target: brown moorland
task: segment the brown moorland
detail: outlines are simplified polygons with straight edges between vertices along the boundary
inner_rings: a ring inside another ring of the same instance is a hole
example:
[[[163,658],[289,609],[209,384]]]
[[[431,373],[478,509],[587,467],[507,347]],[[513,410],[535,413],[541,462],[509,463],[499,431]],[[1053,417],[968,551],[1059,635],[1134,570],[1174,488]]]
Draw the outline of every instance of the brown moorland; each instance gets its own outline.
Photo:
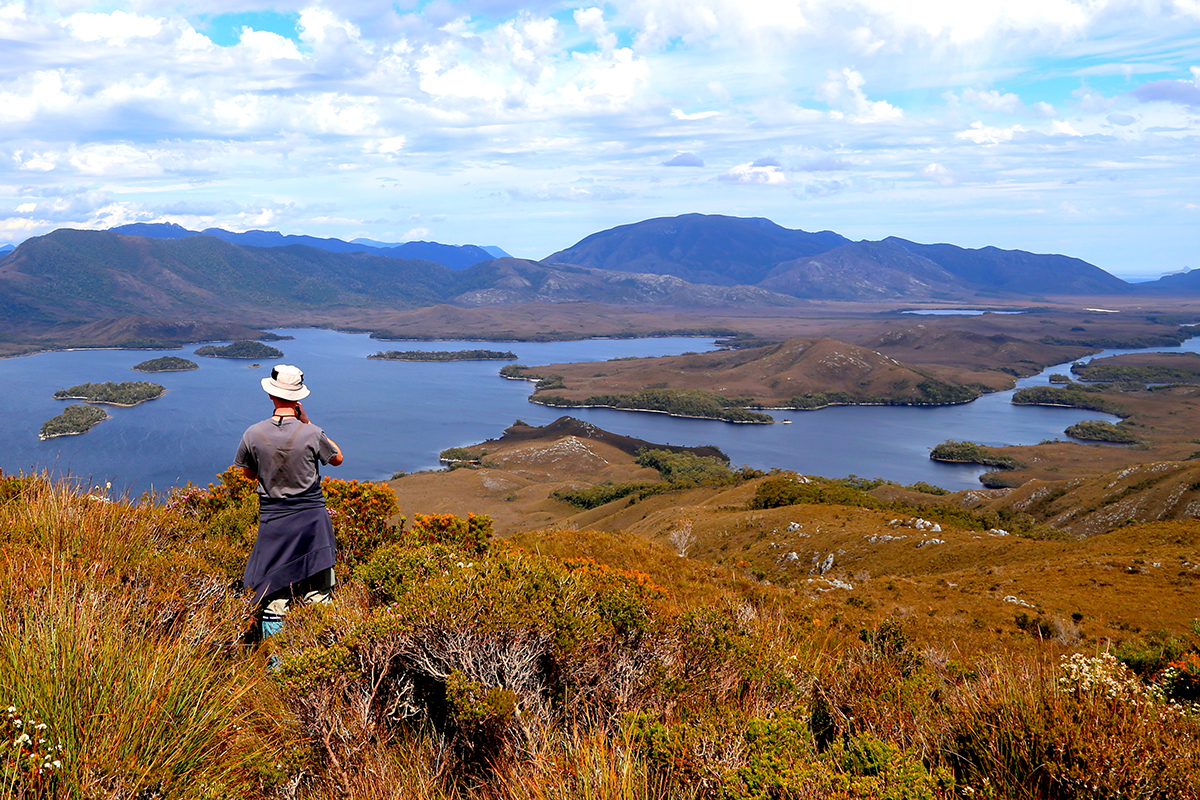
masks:
[[[475,446],[484,466],[406,476],[390,482],[402,509],[461,514],[466,508],[495,517],[497,533],[545,555],[591,557],[614,566],[647,572],[695,602],[717,587],[755,581],[796,599],[818,625],[833,625],[830,635],[847,639],[889,617],[903,618],[916,638],[947,656],[1044,646],[1065,650],[1162,629],[1184,633],[1200,607],[1200,523],[1191,517],[1200,509],[1200,465],[1185,463],[1152,464],[1095,479],[1053,483],[1033,482],[1017,490],[982,490],[937,496],[884,483],[867,493],[849,483],[797,477],[833,489],[835,502],[808,502],[767,509],[753,508],[756,495],[772,475],[625,496],[591,509],[580,509],[552,496],[556,490],[663,480],[625,451],[584,436],[546,434],[523,425],[523,440]]]
[[[821,393],[837,399],[817,399],[811,405],[852,402],[856,403],[935,404],[941,394],[960,402],[978,396],[980,388],[992,391],[1012,387],[1012,376],[994,371],[980,372],[929,366],[917,369],[874,351],[831,339],[790,338],[781,344],[729,351],[664,357],[613,360],[598,364],[555,364],[511,371],[516,376],[531,380],[561,378],[544,389],[541,385],[529,399],[553,405],[552,396],[585,403],[591,396],[637,392],[647,389],[714,391],[727,399],[746,398],[742,405],[764,407],[792,407],[800,397]]]

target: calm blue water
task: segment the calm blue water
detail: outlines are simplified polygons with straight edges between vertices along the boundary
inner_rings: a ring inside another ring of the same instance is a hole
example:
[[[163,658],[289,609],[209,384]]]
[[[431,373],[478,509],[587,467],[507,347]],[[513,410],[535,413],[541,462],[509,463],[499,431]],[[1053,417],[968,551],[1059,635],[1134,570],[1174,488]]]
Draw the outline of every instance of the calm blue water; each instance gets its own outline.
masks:
[[[163,490],[187,481],[206,483],[231,462],[243,429],[269,414],[272,406],[258,384],[271,367],[251,369],[241,360],[197,358],[200,370],[149,376],[130,371],[132,365],[162,353],[110,350],[49,353],[0,361],[0,469],[7,473],[48,468],[95,484],[110,480],[119,491]],[[395,472],[436,467],[440,450],[497,437],[518,417],[535,426],[551,422],[565,412],[526,402],[533,384],[499,378],[499,362],[411,363],[372,361],[364,357],[380,349],[474,349],[479,342],[380,343],[363,335],[317,330],[295,330],[296,340],[278,343],[286,362],[300,366],[313,393],[304,403],[310,415],[346,451],[345,465],[328,473],[345,478],[383,480]],[[1070,409],[1011,406],[1011,392],[1001,392],[958,407],[836,407],[813,412],[778,412],[776,418],[794,420],[792,425],[742,425],[605,409],[573,409],[572,415],[618,433],[676,445],[718,445],[737,463],[760,468],[776,467],[835,477],[854,474],[909,483],[922,480],[952,489],[977,488],[978,467],[930,462],[928,449],[949,438],[999,445],[1029,444],[1062,436],[1064,428],[1082,419],[1105,418],[1097,413]],[[67,404],[52,398],[54,390],[81,383],[150,379],[168,388],[164,397],[133,408],[105,407],[113,417],[83,435],[38,442],[39,427]],[[654,356],[712,349],[712,339],[666,338],[490,345],[515,352],[523,364],[605,360],[624,356]],[[1044,383],[1051,372],[1067,372],[1059,365],[1020,385]],[[175,352],[189,358],[195,346]]]

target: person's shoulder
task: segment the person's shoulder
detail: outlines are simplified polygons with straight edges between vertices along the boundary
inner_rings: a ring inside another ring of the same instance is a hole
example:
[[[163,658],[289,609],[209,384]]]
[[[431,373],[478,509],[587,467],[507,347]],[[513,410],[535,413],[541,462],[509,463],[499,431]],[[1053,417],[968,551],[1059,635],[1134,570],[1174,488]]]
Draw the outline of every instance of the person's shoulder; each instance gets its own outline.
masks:
[[[261,430],[272,424],[270,419],[263,419],[248,426],[245,430],[243,434],[244,437],[249,435],[256,431]]]

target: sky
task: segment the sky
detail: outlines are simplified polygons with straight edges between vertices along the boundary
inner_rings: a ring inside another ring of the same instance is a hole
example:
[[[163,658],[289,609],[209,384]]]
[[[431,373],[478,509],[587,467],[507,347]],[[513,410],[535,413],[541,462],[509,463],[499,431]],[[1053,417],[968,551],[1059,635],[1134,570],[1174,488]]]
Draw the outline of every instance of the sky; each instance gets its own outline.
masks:
[[[609,3],[496,0],[340,0],[336,3],[209,0],[112,2],[0,0],[0,245],[67,227],[104,228],[139,221],[399,242],[413,240],[500,246],[513,255],[540,259],[597,231],[645,219],[693,212],[767,218],[788,228],[835,231],[853,239],[902,238],[1061,253],[1084,259],[1124,278],[1146,278],[1200,266],[1200,0],[617,0]]]

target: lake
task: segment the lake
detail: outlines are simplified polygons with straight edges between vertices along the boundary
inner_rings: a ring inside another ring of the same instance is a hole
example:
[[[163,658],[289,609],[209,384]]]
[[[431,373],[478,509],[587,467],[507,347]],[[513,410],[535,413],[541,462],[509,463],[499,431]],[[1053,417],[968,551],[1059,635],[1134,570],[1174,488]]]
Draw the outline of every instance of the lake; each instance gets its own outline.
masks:
[[[714,347],[714,339],[672,338],[533,343],[425,342],[380,342],[363,335],[306,329],[280,332],[297,338],[274,344],[286,354],[279,361],[300,366],[313,393],[304,403],[310,415],[346,452],[345,466],[325,472],[340,478],[383,480],[397,472],[437,467],[440,450],[497,437],[518,418],[541,426],[567,413],[611,431],[660,443],[719,446],[738,465],[781,468],[833,477],[855,474],[909,483],[922,480],[951,489],[978,488],[979,467],[931,462],[927,451],[946,439],[969,440],[993,446],[1027,444],[1062,437],[1064,428],[1082,419],[1116,419],[1090,411],[1010,405],[1011,392],[992,393],[965,405],[936,407],[836,407],[806,412],[775,412],[776,419],[792,419],[791,425],[745,425],[608,409],[554,409],[526,402],[533,384],[499,378],[500,362],[389,362],[365,358],[380,349],[512,349],[526,365],[706,351]],[[171,353],[199,362],[200,370],[145,375],[129,368],[162,352],[107,350],[64,351],[0,360],[0,468],[6,473],[47,469],[95,484],[111,481],[118,492],[162,491],[185,482],[206,483],[230,464],[243,429],[269,414],[272,406],[258,384],[274,361],[253,370],[242,360],[193,357],[193,345]],[[52,399],[55,390],[83,382],[151,380],[167,387],[165,396],[132,408],[103,407],[113,416],[83,435],[38,441],[39,427],[68,403]],[[1049,373],[1067,371],[1061,364],[1019,385],[1045,384]]]

